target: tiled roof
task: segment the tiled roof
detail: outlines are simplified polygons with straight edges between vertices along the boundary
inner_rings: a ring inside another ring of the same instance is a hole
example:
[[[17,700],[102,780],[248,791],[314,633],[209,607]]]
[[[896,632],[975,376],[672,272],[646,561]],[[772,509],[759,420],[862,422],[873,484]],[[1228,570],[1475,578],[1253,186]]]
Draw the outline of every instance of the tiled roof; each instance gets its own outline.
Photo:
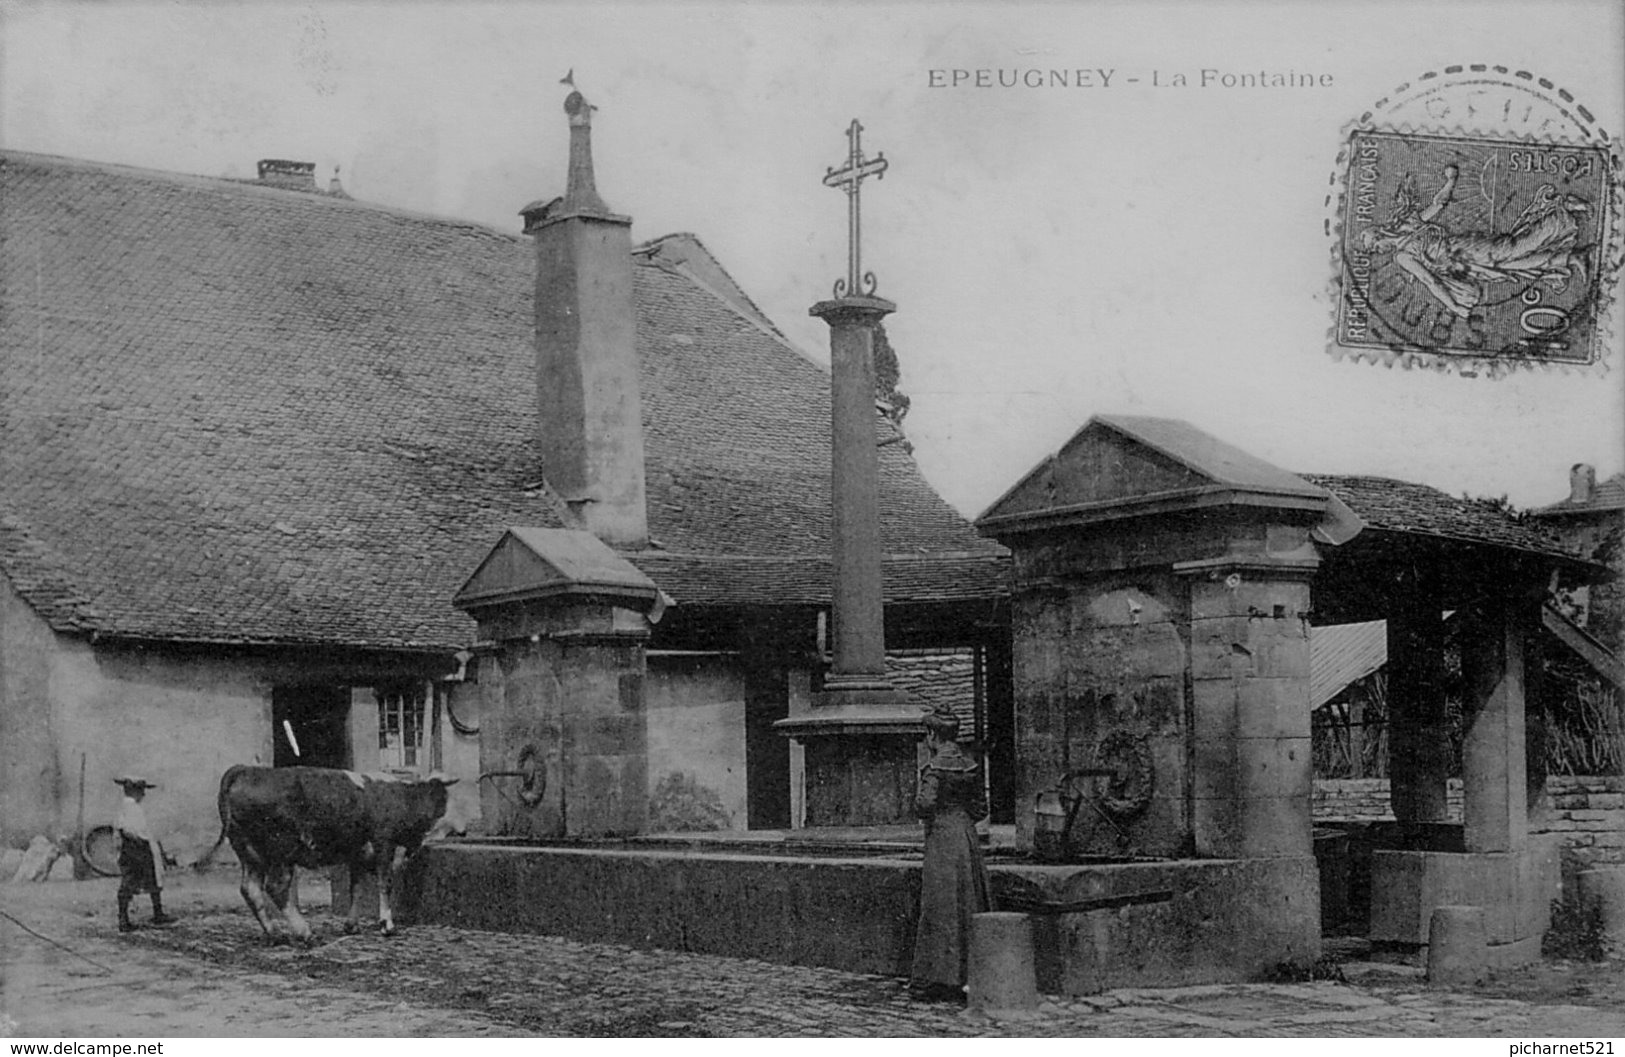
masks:
[[[1456,498],[1430,486],[1380,477],[1307,474],[1299,476],[1335,494],[1368,526],[1375,529],[1511,548],[1543,555],[1577,558],[1577,553],[1535,528],[1524,524],[1485,503]]]
[[[832,565],[828,557],[783,558],[722,555],[669,554],[648,550],[631,556],[631,561],[680,604],[713,605],[721,604],[825,606],[831,602]],[[992,598],[1007,594],[1008,559],[1001,554],[971,553],[888,557],[882,566],[883,598],[887,604],[910,602],[944,602],[970,598]]]
[[[1571,496],[1556,503],[1533,510],[1531,516],[1539,518],[1551,516],[1573,515],[1625,510],[1625,473],[1620,473],[1595,485],[1588,500],[1576,503]]]
[[[449,599],[507,527],[561,524],[540,477],[534,439],[533,252],[528,240],[468,224],[380,209],[339,198],[24,154],[0,154],[0,569],[52,626],[136,637],[440,648],[469,641],[473,627]],[[634,272],[646,439],[650,532],[659,548],[629,556],[674,596],[726,603],[829,595],[828,374],[692,279],[643,257]],[[1003,591],[1001,549],[980,538],[925,482],[899,443],[881,447],[884,541],[892,600],[984,597]],[[770,559],[770,586],[720,559]]]

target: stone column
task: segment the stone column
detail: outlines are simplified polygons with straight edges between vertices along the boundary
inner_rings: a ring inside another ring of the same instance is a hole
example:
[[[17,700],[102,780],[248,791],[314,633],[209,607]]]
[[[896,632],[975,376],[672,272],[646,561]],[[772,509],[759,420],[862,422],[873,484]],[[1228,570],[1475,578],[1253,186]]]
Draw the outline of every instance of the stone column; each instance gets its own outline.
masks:
[[[869,825],[910,822],[923,708],[912,697],[892,687],[886,672],[872,328],[896,306],[878,297],[848,296],[816,304],[810,311],[831,327],[833,562],[833,664],[808,713],[775,725],[803,742],[805,748],[806,822],[809,826]]]
[[[1420,578],[1402,586],[1405,601],[1388,614],[1388,748],[1391,807],[1399,822],[1442,822],[1447,820],[1447,784],[1451,762],[1443,679],[1444,632],[1441,601],[1432,583]]]
[[[1197,856],[1238,857],[1308,856],[1312,854],[1312,760],[1309,697],[1309,644],[1304,614],[1310,610],[1310,580],[1319,562],[1311,557],[1275,562],[1197,561],[1174,566],[1190,582],[1191,702],[1191,827]]]
[[[1514,851],[1524,846],[1527,830],[1524,669],[1524,643],[1527,627],[1539,616],[1533,605],[1496,599],[1468,614],[1464,630],[1462,667],[1466,685],[1464,707],[1466,722],[1463,749],[1463,816],[1467,852]]]
[[[596,191],[591,148],[591,105],[574,90],[564,102],[570,129],[570,151],[566,194],[559,200],[533,203],[524,208],[525,232],[534,238],[536,259],[534,308],[539,450],[548,487],[564,502],[570,526],[590,531],[612,545],[634,550],[647,546],[646,486],[630,217],[614,214]]]
[[[849,688],[890,690],[885,664],[878,454],[875,444],[876,410],[873,359],[873,328],[896,306],[880,298],[850,297],[816,304],[811,311],[831,327],[832,444],[831,483],[833,507],[833,665],[825,684],[826,692]]]

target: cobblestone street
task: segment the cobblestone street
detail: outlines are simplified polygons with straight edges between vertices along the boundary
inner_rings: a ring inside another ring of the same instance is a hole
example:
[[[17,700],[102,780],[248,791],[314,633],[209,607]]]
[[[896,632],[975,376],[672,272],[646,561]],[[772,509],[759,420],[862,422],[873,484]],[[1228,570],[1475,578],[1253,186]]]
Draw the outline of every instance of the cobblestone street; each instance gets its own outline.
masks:
[[[325,908],[325,885],[306,881],[303,898],[319,940],[311,950],[266,945],[236,892],[235,871],[176,877],[165,897],[179,924],[121,936],[114,930],[113,880],[0,886],[0,909],[72,951],[62,950],[0,917],[0,948],[4,953],[0,1032],[28,1036],[935,1036],[1257,1037],[1397,1036],[1625,1037],[1625,964],[1549,966],[1539,975],[1493,980],[1473,993],[1427,990],[1415,969],[1363,964],[1347,966],[1350,983],[1232,985],[1115,992],[1073,1000],[1050,999],[1028,1019],[999,1021],[952,1006],[912,1002],[902,980],[726,958],[438,927],[409,927],[392,940],[369,933],[346,938]]]

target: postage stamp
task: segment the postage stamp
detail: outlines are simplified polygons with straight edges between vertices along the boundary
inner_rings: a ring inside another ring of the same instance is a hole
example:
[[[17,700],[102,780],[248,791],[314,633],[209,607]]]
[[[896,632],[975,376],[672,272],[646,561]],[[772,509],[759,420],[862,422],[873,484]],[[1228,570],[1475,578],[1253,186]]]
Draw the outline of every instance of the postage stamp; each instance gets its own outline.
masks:
[[[1611,184],[1608,152],[1596,146],[1535,145],[1527,142],[1357,130],[1349,140],[1341,249],[1344,272],[1338,322],[1338,340],[1349,347],[1412,348],[1448,355],[1519,357],[1588,364],[1596,355],[1602,253],[1607,242]]]
[[[1589,110],[1564,89],[1529,72],[1475,63],[1427,73],[1395,89],[1347,128],[1333,179],[1341,194],[1328,197],[1327,231],[1333,236],[1335,314],[1328,349],[1334,356],[1495,376],[1522,367],[1604,368],[1611,343],[1621,261],[1621,148]]]

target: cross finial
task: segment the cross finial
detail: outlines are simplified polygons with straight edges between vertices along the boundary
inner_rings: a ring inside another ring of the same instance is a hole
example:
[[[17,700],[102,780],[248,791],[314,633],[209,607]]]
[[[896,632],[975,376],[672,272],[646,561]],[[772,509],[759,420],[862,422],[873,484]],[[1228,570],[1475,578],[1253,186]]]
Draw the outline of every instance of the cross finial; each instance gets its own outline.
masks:
[[[881,179],[889,164],[881,151],[872,159],[865,159],[860,145],[863,127],[855,117],[845,131],[850,144],[846,163],[840,169],[828,168],[822,183],[844,190],[848,197],[849,227],[849,257],[847,278],[835,282],[834,293],[837,299],[850,295],[874,295],[878,282],[872,272],[863,272],[861,262],[860,184],[868,175]]]

